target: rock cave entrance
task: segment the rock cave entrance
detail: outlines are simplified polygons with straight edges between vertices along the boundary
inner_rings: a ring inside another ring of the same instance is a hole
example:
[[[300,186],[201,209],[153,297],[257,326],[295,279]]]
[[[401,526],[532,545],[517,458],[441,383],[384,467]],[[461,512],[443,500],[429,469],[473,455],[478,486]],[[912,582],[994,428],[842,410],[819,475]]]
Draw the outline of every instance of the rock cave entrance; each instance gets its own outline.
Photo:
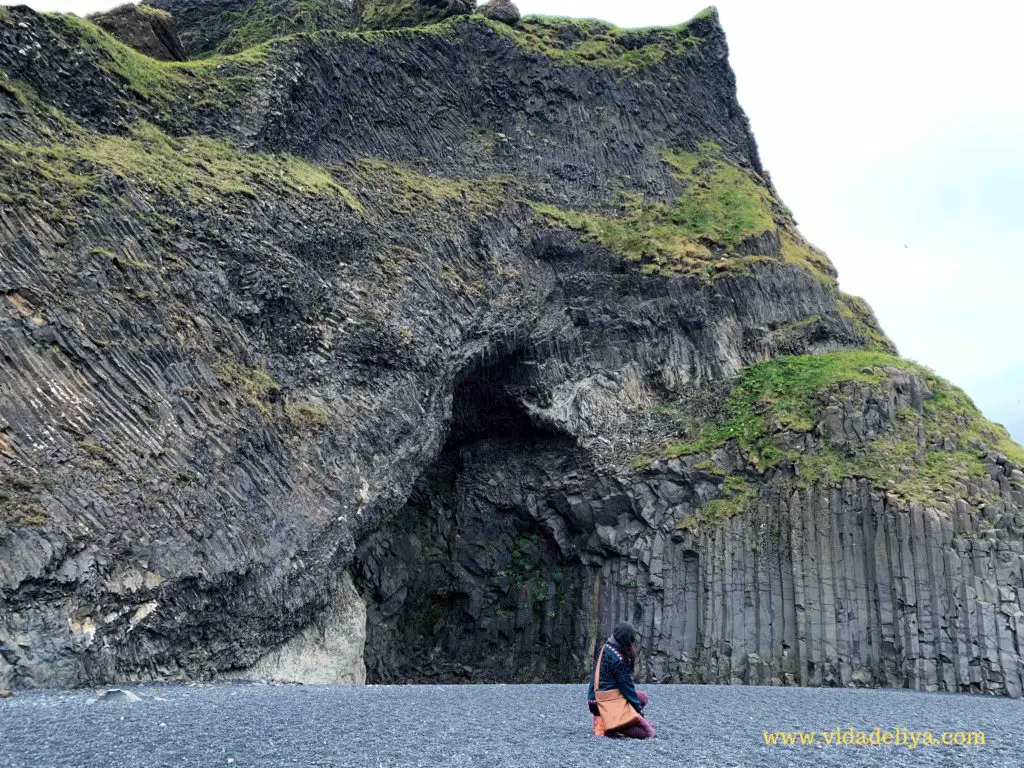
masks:
[[[387,524],[360,543],[354,568],[358,586],[367,604],[366,666],[368,682],[471,681],[475,682],[576,680],[581,659],[575,651],[585,640],[586,628],[579,625],[579,607],[587,570],[557,540],[546,512],[574,461],[575,441],[536,422],[523,404],[530,396],[530,364],[511,355],[468,371],[455,388],[450,431],[443,449],[418,479],[406,504]]]

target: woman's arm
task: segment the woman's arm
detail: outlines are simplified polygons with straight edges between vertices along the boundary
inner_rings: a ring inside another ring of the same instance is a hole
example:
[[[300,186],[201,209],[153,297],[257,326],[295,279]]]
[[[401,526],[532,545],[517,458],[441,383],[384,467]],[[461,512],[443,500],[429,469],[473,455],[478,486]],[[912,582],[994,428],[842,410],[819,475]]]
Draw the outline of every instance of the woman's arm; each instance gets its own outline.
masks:
[[[635,686],[633,682],[628,668],[624,660],[616,659],[612,666],[612,670],[617,687],[637,712],[642,714],[643,706],[639,699]]]

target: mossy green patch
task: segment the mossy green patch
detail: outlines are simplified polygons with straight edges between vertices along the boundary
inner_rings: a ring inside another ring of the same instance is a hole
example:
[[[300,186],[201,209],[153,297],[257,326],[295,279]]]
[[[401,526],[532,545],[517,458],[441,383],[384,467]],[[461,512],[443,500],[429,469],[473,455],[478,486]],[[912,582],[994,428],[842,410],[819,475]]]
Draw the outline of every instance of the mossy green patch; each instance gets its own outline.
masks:
[[[249,366],[233,363],[223,362],[214,366],[214,372],[219,382],[232,390],[245,402],[253,407],[263,416],[270,416],[272,399],[280,390],[280,386],[265,368],[256,366]]]
[[[50,17],[65,26],[102,69],[119,76],[139,95],[150,100],[173,101],[183,85],[182,78],[173,65],[153,59],[122,43],[90,21],[71,15],[54,15]]]
[[[849,477],[863,477],[908,499],[932,500],[970,482],[985,478],[984,449],[1000,452],[1019,464],[1024,461],[1024,449],[1012,442],[1005,429],[986,420],[964,393],[924,367],[877,350],[850,350],[826,354],[780,357],[743,369],[727,399],[724,419],[707,425],[689,441],[667,445],[662,455],[672,457],[708,453],[734,439],[759,472],[786,461],[794,465],[802,483],[833,482]],[[833,386],[847,381],[881,385],[889,375],[886,368],[907,371],[922,378],[933,394],[924,402],[922,414],[909,408],[899,412],[891,430],[863,443],[855,453],[822,440],[817,453],[797,453],[778,447],[774,439],[781,432],[809,432],[815,428]],[[923,445],[917,438],[923,432]]]
[[[972,441],[979,442],[996,452],[1004,454],[1017,465],[1024,467],[1024,448],[1013,441],[1006,429],[984,417],[967,394],[962,390],[946,381],[929,370],[917,366],[917,370],[925,379],[932,391],[933,396],[925,403],[924,411],[927,418],[926,429],[933,440],[943,437],[956,439],[958,449],[967,449]]]
[[[384,29],[402,27],[415,24],[425,20],[417,17],[417,3],[413,0],[363,0],[359,22],[361,27],[372,29]]]
[[[835,268],[824,253],[807,242],[791,226],[783,226],[780,231],[780,249],[783,260],[787,263],[809,272],[822,282],[834,286],[837,280],[838,274]]]
[[[194,107],[213,107],[224,108],[235,102],[248,86],[259,80],[269,52],[268,46],[253,47],[243,54],[186,62],[168,62],[155,60],[124,44],[90,21],[71,15],[49,14],[55,32],[82,48],[93,62],[107,73],[120,79],[139,97],[158,106],[165,112],[172,110],[177,103],[187,102]]]
[[[0,154],[6,161],[0,175],[7,189],[20,190],[33,197],[37,204],[47,204],[59,210],[70,211],[80,196],[94,189],[104,173],[113,174],[143,189],[202,205],[232,194],[257,197],[260,191],[315,197],[339,197],[355,210],[359,209],[358,201],[325,169],[293,156],[243,152],[229,141],[200,137],[171,138],[149,123],[137,122],[127,136],[96,134],[80,131],[66,143],[28,144],[0,142]]]
[[[286,3],[277,2],[270,8],[266,0],[257,0],[250,7],[240,11],[220,11],[212,22],[226,26],[231,30],[215,49],[217,53],[226,54],[235,53],[261,45],[271,40],[302,33],[311,33],[326,29],[348,29],[353,26],[354,16],[347,6],[334,0],[292,0]]]
[[[831,385],[843,381],[881,382],[884,373],[874,368],[900,362],[883,353],[866,350],[852,350],[833,354],[780,357],[745,368],[740,374],[728,398],[726,419],[707,426],[691,441],[668,445],[666,455],[670,457],[702,453],[724,445],[730,439],[737,440],[756,466],[762,467],[779,462],[784,456],[772,443],[771,436],[781,430],[808,431],[814,427],[814,418],[819,407],[818,396]]]
[[[755,502],[757,495],[757,484],[744,477],[737,475],[727,475],[723,481],[722,494],[719,498],[711,500],[699,511],[682,519],[677,525],[678,529],[694,531],[702,527],[720,524],[732,517],[747,512]]]
[[[673,27],[622,30],[600,21],[553,17],[532,16],[524,18],[515,28],[495,21],[485,20],[495,31],[511,39],[526,52],[547,57],[565,65],[613,70],[621,74],[628,74],[649,69],[668,57],[675,56],[690,56],[700,50],[702,39],[697,36],[689,23]]]
[[[719,145],[711,141],[704,141],[696,152],[665,152],[662,158],[674,169],[676,177],[687,184],[686,190],[667,211],[668,221],[698,240],[707,240],[733,250],[746,238],[766,233],[776,227],[773,212],[774,198],[767,186],[751,171],[741,169],[727,161]]]
[[[384,202],[392,212],[404,215],[416,216],[451,206],[463,207],[472,214],[486,215],[496,213],[514,180],[510,175],[500,175],[484,179],[455,179],[446,177],[425,175],[400,164],[372,158],[363,158],[355,163],[354,170],[362,187],[374,190],[371,199]]]
[[[332,419],[331,413],[325,408],[313,402],[289,400],[284,406],[285,416],[299,429],[305,431],[315,431],[331,423]]]
[[[894,354],[896,353],[896,349],[892,342],[883,333],[872,309],[863,298],[840,292],[838,304],[841,314],[852,322],[855,328],[867,338],[870,346],[877,349]]]
[[[89,440],[80,440],[77,445],[86,453],[96,458],[107,458],[108,455],[106,449],[94,442]]]
[[[800,266],[829,284],[834,284],[834,270],[824,255],[804,243],[793,227],[784,208],[778,203],[767,184],[754,171],[733,165],[716,142],[706,141],[694,152],[666,152],[663,157],[677,179],[685,185],[683,193],[668,204],[648,201],[638,194],[624,194],[620,216],[610,216],[588,212],[565,210],[546,204],[534,204],[535,210],[552,224],[578,231],[585,238],[599,243],[630,261],[639,263],[643,273],[665,276],[688,275],[710,276],[748,270],[751,263],[780,259]],[[738,249],[744,241],[775,232],[783,246],[779,254],[739,254]]]
[[[144,3],[137,3],[135,6],[136,10],[142,15],[157,19],[167,23],[173,22],[173,16],[169,12]]]
[[[48,515],[38,496],[45,490],[53,490],[52,478],[34,472],[8,469],[0,471],[0,526],[19,527],[36,527],[46,524]]]

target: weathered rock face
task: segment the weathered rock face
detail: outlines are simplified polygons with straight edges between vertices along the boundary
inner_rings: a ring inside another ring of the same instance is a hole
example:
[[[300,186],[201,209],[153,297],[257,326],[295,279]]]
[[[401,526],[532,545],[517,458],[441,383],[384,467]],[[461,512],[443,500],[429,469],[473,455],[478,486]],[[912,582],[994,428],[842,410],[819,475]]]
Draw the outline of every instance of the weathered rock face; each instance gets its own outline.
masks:
[[[411,27],[439,22],[454,16],[472,14],[475,9],[475,0],[143,0],[150,6],[173,14],[181,31],[181,37],[190,56],[204,56],[213,53],[236,53],[275,37],[326,30],[349,31],[360,29],[380,30]]]
[[[176,34],[171,15],[149,6],[128,4],[106,12],[91,16],[90,20],[117,39],[140,52],[157,60],[170,61],[185,61],[187,55]]]
[[[366,682],[366,671],[363,657],[366,638],[366,612],[365,605],[355,589],[348,573],[344,572],[339,585],[332,589],[332,599],[330,605],[297,635],[293,637],[243,671],[229,671],[224,675],[234,678],[322,684],[361,684]]]
[[[359,0],[358,4],[359,18],[358,25],[363,28],[374,29],[384,29],[414,26],[439,22],[450,17],[473,13],[476,4],[475,0]]]
[[[174,17],[180,37],[185,49],[192,58],[216,53],[236,53],[275,37],[327,29],[349,30],[357,27],[358,13],[353,0],[143,0],[143,5],[169,13]]]
[[[642,628],[642,673],[660,680],[899,686],[1021,694],[1022,452],[950,385],[896,356],[865,304],[839,292],[829,260],[804,241],[764,175],[728,67],[724,37],[712,13],[676,29],[626,32],[598,24],[524,19],[514,28],[474,16],[399,33],[324,33],[278,41],[235,57],[158,67],[82,21],[0,8],[0,392],[0,688],[166,678],[277,677],[356,682],[368,680],[580,680],[595,642],[623,617]]]
[[[508,0],[492,0],[480,7],[480,12],[488,18],[514,26],[520,20],[520,13],[517,7],[513,3]]]
[[[535,435],[523,440],[491,439],[447,450],[421,480],[406,510],[365,541],[356,556],[370,601],[367,660],[371,676],[380,680],[570,680],[576,678],[610,617],[632,619],[643,631],[642,673],[651,680],[749,684],[907,687],[924,690],[999,691],[1020,697],[1019,654],[1021,556],[1024,522],[1019,468],[1001,457],[990,457],[985,476],[969,480],[937,508],[884,491],[863,477],[828,483],[812,476],[799,483],[790,468],[760,476],[734,446],[718,452],[711,461],[657,459],[640,474],[596,474],[573,445]],[[854,425],[844,436],[847,445],[891,438],[899,423],[924,415],[928,387],[920,377],[891,368],[880,386],[843,387],[833,395],[849,403]],[[737,478],[751,489],[738,513],[710,517],[706,510],[730,503],[728,490]],[[823,418],[814,434],[802,437],[806,456],[817,457],[829,422]]]

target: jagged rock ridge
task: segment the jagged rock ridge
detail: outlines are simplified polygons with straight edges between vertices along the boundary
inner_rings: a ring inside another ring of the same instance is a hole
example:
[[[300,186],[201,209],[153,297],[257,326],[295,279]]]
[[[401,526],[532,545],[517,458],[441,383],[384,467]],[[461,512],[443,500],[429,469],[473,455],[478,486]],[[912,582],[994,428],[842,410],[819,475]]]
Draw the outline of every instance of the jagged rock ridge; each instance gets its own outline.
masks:
[[[1022,452],[954,387],[897,356],[864,302],[840,293],[829,260],[803,240],[765,173],[736,95],[723,32],[713,11],[673,29],[625,31],[597,23],[525,18],[515,28],[474,15],[396,32],[313,32],[198,61],[157,65],[82,20],[0,8],[0,294],[0,494],[0,685],[80,685],[117,680],[305,675],[324,658],[340,659],[330,680],[361,680],[357,627],[365,616],[368,680],[580,680],[593,645],[616,619],[633,618],[643,633],[641,674],[661,680],[895,686],[1021,694]]]

